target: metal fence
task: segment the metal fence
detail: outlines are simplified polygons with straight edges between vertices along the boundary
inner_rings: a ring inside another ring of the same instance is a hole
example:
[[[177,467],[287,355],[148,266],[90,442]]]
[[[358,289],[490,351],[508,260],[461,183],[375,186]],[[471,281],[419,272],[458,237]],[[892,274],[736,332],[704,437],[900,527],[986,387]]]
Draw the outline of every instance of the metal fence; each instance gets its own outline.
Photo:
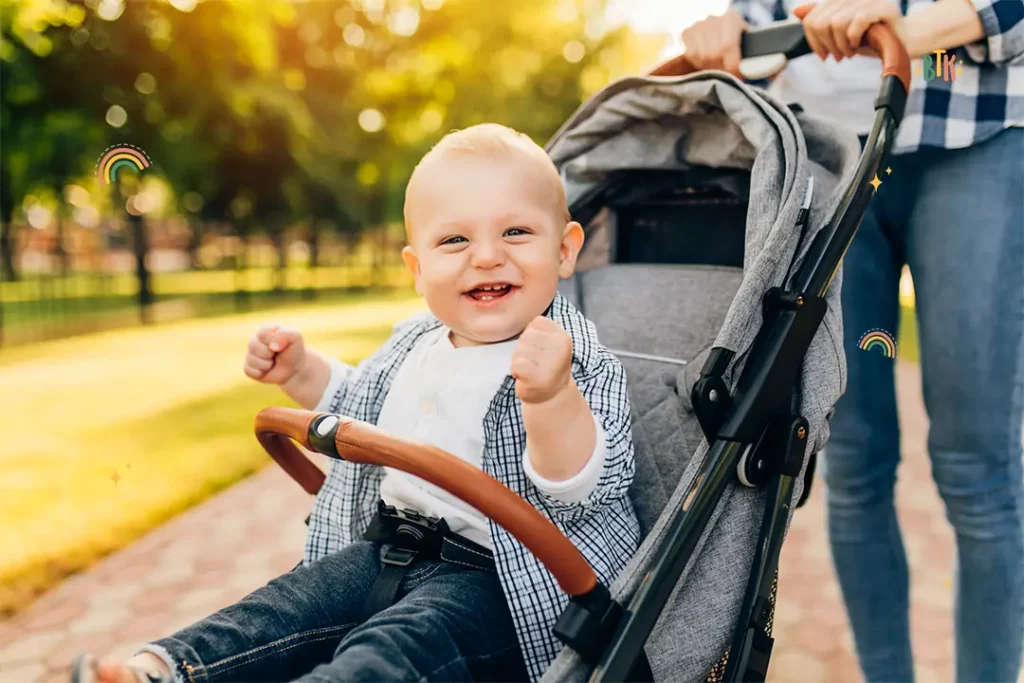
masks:
[[[201,226],[202,239],[194,239],[196,225],[185,231],[178,219],[147,222],[144,265],[141,269],[129,226],[108,223],[103,232],[71,224],[52,230],[37,230],[28,226],[17,229],[16,279],[0,281],[0,344],[9,347],[109,329],[303,303],[368,289],[406,287],[412,282],[399,257],[404,238],[399,225],[347,237],[327,232],[310,239],[310,231],[301,225],[286,231],[275,240],[262,235],[242,239],[228,226]]]

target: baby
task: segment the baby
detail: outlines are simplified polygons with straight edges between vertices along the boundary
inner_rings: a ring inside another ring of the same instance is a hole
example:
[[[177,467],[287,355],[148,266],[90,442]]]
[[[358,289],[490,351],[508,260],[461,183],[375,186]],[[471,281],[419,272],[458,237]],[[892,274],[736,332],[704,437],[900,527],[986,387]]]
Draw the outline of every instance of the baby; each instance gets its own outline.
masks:
[[[594,327],[557,292],[558,280],[572,275],[583,240],[583,228],[569,217],[562,182],[546,153],[526,136],[496,124],[483,124],[448,134],[418,164],[406,189],[405,216],[409,244],[402,255],[430,312],[398,325],[392,338],[356,368],[306,348],[298,331],[265,326],[250,340],[244,370],[252,379],[277,384],[302,407],[367,421],[390,433],[438,446],[482,469],[546,514],[585,556],[604,585],[610,585],[638,546],[639,526],[627,494],[635,470],[624,368],[598,341]],[[548,571],[510,534],[458,499],[416,477],[388,468],[335,461],[314,503],[303,564],[227,608],[147,647],[126,664],[83,656],[74,664],[73,681],[257,681],[537,680],[561,648],[551,629],[568,600]],[[457,556],[418,557],[383,588],[390,544],[381,541],[378,501],[442,519],[448,524],[446,547]]]

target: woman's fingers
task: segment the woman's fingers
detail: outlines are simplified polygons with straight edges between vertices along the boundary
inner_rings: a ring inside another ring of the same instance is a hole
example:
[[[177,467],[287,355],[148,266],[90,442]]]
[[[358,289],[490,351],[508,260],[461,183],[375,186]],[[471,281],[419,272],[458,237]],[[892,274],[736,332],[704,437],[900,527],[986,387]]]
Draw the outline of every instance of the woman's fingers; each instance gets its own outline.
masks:
[[[857,14],[850,23],[847,29],[846,36],[850,44],[857,50],[864,47],[864,39],[868,28],[875,22],[871,20],[864,14]]]
[[[832,38],[832,42],[836,49],[834,56],[837,61],[853,56],[854,50],[846,34],[852,17],[844,13],[833,18],[830,27],[830,33]]]
[[[886,0],[822,0],[804,17],[804,27],[808,45],[822,60],[831,54],[836,61],[859,54],[872,53],[864,44],[865,35],[870,26],[876,23],[884,22],[892,24],[900,19],[899,10]]]
[[[820,59],[825,60],[832,51],[829,42],[831,38],[828,29],[829,6],[825,4],[818,4],[806,16],[803,21],[805,35],[809,46]]]
[[[688,61],[698,70],[711,69],[722,69],[737,74],[740,60],[740,38],[747,25],[738,12],[733,9],[720,16],[710,16],[698,22],[683,32],[682,36]]]
[[[739,68],[742,57],[740,44],[734,41],[731,45],[726,45],[722,52],[723,57],[722,62],[722,67],[724,71],[734,74],[739,74]]]

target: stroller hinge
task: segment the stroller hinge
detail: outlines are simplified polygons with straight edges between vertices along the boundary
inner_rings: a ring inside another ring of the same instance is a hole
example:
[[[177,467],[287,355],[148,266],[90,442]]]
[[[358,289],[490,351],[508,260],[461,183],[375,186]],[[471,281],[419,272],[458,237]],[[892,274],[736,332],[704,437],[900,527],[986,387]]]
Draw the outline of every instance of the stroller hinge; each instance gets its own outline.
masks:
[[[725,440],[743,443],[756,443],[762,438],[770,424],[779,414],[780,406],[790,404],[802,371],[808,349],[828,308],[823,298],[798,291],[771,288],[766,294],[763,301],[765,319],[754,346],[746,360],[743,373],[733,392],[735,407],[726,418],[717,436]]]
[[[691,402],[701,428],[709,443],[715,440],[725,418],[733,408],[734,403],[730,390],[723,377],[733,357],[733,352],[722,348],[713,348],[702,368],[700,378],[691,389]]]
[[[623,613],[621,605],[611,598],[609,590],[599,582],[592,590],[585,594],[577,596],[572,596],[553,628],[553,632],[560,641],[577,652],[590,666],[596,666],[616,629]]]
[[[797,415],[783,415],[771,422],[763,440],[759,444],[750,457],[743,458],[739,465],[742,483],[753,486],[763,486],[774,473],[798,478],[802,469],[809,430],[808,422],[804,417]]]

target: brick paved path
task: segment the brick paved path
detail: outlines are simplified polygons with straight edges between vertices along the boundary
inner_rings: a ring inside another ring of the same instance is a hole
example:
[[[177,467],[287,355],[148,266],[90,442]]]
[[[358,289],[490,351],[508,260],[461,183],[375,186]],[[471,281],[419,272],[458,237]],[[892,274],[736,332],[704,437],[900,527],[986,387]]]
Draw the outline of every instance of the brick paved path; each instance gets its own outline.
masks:
[[[66,671],[73,654],[85,649],[128,656],[140,642],[172,631],[234,601],[293,566],[300,557],[310,499],[276,467],[271,467],[181,516],[51,592],[18,617],[0,625],[0,679],[5,683],[66,680]],[[861,680],[852,653],[852,642],[829,557],[824,528],[823,490],[820,479],[808,504],[797,513],[782,557],[779,610],[776,619],[776,645],[769,676],[773,682],[836,683]],[[905,461],[899,475],[898,502],[912,573],[912,625],[919,682],[952,681],[951,598],[952,538],[933,484],[924,448],[926,429],[916,366],[900,363],[899,374]]]

